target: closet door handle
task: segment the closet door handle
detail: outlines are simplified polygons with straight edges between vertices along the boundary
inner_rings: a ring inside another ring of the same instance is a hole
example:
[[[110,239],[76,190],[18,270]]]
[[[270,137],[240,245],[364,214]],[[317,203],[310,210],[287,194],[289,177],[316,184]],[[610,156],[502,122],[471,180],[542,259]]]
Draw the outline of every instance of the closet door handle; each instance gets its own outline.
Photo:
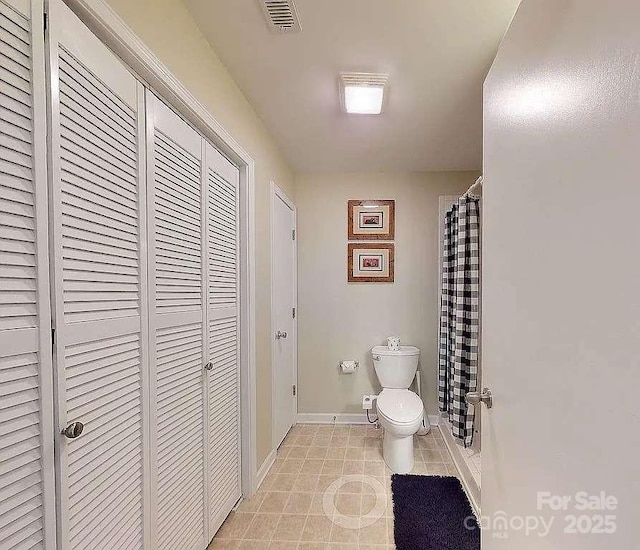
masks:
[[[74,439],[78,437],[78,436],[82,434],[85,425],[81,422],[77,421],[69,424],[66,428],[62,430],[62,434],[66,437],[70,439]]]
[[[208,371],[212,371],[214,366],[213,364],[214,363],[210,361],[205,364],[204,369]]]
[[[465,400],[467,403],[475,406],[481,403],[485,404],[487,408],[492,408],[493,402],[492,393],[488,388],[484,388],[481,393],[475,392],[468,392],[465,396]]]

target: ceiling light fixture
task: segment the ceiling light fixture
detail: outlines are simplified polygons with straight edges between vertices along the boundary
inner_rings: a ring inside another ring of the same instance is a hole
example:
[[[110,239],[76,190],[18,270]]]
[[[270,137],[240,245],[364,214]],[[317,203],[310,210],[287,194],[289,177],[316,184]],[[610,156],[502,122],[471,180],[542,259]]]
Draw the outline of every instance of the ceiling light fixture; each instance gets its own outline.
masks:
[[[353,114],[381,114],[386,98],[388,75],[384,74],[366,73],[340,73],[339,81],[339,85],[341,104],[346,113]]]

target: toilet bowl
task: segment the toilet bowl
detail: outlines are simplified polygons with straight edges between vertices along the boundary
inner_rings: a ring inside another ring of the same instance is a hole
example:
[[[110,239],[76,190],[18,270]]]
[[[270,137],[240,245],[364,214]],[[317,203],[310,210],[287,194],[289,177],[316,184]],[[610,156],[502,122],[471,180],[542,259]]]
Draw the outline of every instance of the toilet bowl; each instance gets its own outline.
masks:
[[[414,465],[413,442],[413,437],[421,426],[424,413],[423,403],[418,395],[407,389],[383,389],[376,401],[378,418],[384,430],[383,439],[383,457],[389,469],[396,473],[408,473],[412,471]]]
[[[411,346],[402,346],[398,349],[391,350],[385,346],[376,346],[371,349],[376,374],[383,389],[376,399],[378,418],[383,428],[383,457],[389,469],[396,473],[409,473],[413,468],[414,463],[413,450],[413,435],[417,433],[422,424],[424,413],[424,406],[419,396],[408,389],[412,384],[417,368],[420,352],[418,348]]]

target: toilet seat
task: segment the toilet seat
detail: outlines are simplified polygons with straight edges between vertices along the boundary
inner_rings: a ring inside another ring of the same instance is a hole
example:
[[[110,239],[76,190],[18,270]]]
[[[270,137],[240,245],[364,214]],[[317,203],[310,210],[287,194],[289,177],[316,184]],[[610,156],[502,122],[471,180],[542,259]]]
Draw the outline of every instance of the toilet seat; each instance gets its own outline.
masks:
[[[423,404],[419,396],[415,393],[407,389],[383,389],[376,401],[377,411],[379,415],[393,425],[399,426],[410,425],[422,419],[424,412]]]

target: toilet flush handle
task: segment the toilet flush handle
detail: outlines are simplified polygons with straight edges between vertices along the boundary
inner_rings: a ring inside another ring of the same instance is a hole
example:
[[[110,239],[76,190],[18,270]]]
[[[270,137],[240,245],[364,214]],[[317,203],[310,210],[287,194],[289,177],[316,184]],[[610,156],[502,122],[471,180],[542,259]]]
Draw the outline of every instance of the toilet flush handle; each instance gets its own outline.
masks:
[[[379,361],[381,360],[381,356],[379,355],[373,355],[373,360],[375,361]]]

